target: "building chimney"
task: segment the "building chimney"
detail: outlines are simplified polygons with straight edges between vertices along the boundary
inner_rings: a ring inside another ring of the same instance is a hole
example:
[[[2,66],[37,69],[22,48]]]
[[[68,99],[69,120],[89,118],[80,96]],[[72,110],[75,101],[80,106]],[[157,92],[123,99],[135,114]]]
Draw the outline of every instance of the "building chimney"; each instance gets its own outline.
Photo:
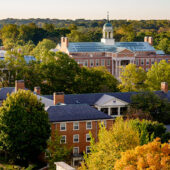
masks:
[[[148,43],[151,45],[153,45],[153,37],[149,36],[151,37],[148,37]]]
[[[144,38],[144,42],[148,42],[148,38],[150,37],[146,36]]]
[[[161,85],[161,91],[165,92],[163,93],[168,93],[168,83],[166,82],[162,82]]]
[[[69,41],[67,37],[61,37],[61,47],[68,47],[69,43]]]
[[[20,89],[25,89],[25,87],[24,80],[16,80],[15,83],[15,92],[16,92]]]
[[[59,103],[64,103],[64,93],[63,92],[59,92],[57,93],[53,93],[53,97],[54,105],[58,104]]]
[[[40,95],[41,91],[40,87],[34,87],[34,92],[38,95]]]

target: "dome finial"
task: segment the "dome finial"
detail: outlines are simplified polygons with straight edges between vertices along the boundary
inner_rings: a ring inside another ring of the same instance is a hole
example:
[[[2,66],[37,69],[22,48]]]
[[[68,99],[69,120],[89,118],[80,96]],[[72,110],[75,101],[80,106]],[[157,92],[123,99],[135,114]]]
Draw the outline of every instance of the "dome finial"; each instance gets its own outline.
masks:
[[[107,11],[107,21],[109,21],[109,11]]]

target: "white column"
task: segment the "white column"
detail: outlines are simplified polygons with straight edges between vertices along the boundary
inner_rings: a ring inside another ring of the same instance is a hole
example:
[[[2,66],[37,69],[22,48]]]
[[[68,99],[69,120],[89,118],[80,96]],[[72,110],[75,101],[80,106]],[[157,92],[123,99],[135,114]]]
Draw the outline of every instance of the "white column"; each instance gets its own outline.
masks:
[[[120,117],[120,107],[118,107],[118,114]]]
[[[103,31],[103,38],[107,38],[105,36],[105,31]]]
[[[108,115],[111,115],[111,108],[109,106],[108,111]]]
[[[113,32],[111,32],[111,39],[113,39]]]

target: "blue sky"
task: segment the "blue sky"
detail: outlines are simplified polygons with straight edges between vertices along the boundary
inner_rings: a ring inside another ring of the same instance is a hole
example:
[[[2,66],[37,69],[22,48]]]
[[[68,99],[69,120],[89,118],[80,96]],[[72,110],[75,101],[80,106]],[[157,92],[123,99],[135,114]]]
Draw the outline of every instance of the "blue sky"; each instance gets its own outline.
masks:
[[[91,19],[101,19],[106,18],[107,11],[110,11],[110,19],[170,19],[170,0],[0,0],[0,19],[9,18],[48,18],[71,19],[76,19],[80,18]]]

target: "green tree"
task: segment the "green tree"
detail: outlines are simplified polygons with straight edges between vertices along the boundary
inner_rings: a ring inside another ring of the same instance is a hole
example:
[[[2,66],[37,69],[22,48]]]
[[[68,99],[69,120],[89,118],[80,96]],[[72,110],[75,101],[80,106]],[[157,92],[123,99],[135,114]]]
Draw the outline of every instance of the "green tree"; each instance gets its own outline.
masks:
[[[56,47],[56,44],[52,41],[47,39],[43,39],[43,41],[39,42],[37,46],[33,49],[32,53],[37,59],[38,60],[43,60],[43,58],[44,58],[46,53],[50,50]]]
[[[90,93],[107,92],[111,92],[118,91],[117,87],[118,83],[118,82],[112,74],[108,72],[106,68],[104,67],[96,67],[92,68],[82,67],[81,70],[80,74],[76,77],[76,81],[78,85],[82,88],[77,89],[78,91],[78,93]]]
[[[18,40],[19,31],[18,30],[18,26],[13,24],[8,24],[10,25],[5,25],[1,30],[1,37],[3,42],[3,46],[4,45],[6,49],[10,49],[14,47],[15,47],[16,43]]]
[[[87,155],[84,156],[85,160],[80,169],[82,170],[87,169],[93,169],[97,170],[106,169],[104,170],[114,169],[114,165],[117,159],[120,159],[121,155],[121,152],[123,152],[130,149],[134,149],[135,147],[139,145],[139,137],[138,133],[131,125],[128,121],[124,121],[122,118],[118,118],[113,125],[113,126],[108,132],[105,127],[100,127],[100,130],[98,136],[98,142],[95,143],[93,138],[91,141],[91,152]]]
[[[162,39],[161,39],[157,47],[161,50],[163,50],[166,54],[170,54],[170,40],[168,38],[164,38]]]
[[[42,91],[46,92],[46,94],[51,94],[55,91],[62,91],[66,93],[75,93],[77,90],[77,85],[75,82],[75,78],[79,72],[80,71],[80,67],[79,66],[74,59],[71,58],[66,54],[59,52],[51,56],[48,56],[48,63],[46,63],[42,62],[41,66],[41,70],[43,70],[43,78],[45,82],[42,86]]]
[[[137,94],[133,95],[132,94],[130,106],[131,107],[137,110],[138,113],[138,110],[142,110],[145,113],[147,113],[151,115],[152,119],[157,121],[162,122],[166,124],[170,123],[170,104],[167,99],[161,98],[157,95],[152,92],[144,92],[140,93]]]
[[[164,124],[162,123],[160,123],[156,121],[147,120],[143,119],[144,120],[135,119],[133,120],[129,120],[129,121],[135,129],[137,129],[139,134],[140,140],[140,145],[142,145],[147,144],[147,143],[152,141],[156,138],[158,137],[160,138],[162,142],[168,142],[168,141],[170,138],[170,133],[168,132],[166,132],[166,128]]]
[[[44,103],[43,105],[32,92],[23,90],[19,90],[17,93],[13,93],[7,97],[7,98],[3,103],[2,107],[0,109],[0,143],[2,143],[2,149],[10,155],[11,160],[16,161],[21,161],[21,163],[26,165],[31,162],[35,162],[40,154],[45,151],[47,145],[47,141],[50,135],[50,127],[47,113],[44,109]]]
[[[46,151],[47,159],[47,160],[49,164],[49,169],[51,170],[55,170],[56,168],[54,164],[54,162],[64,161],[65,162],[70,163],[71,158],[71,154],[72,148],[67,148],[69,147],[65,145],[60,142],[61,140],[61,136],[59,136],[57,131],[55,131],[53,136],[49,139],[48,143],[48,147]]]
[[[154,90],[160,90],[161,81],[162,82],[168,82],[166,83],[170,84],[170,64],[165,61],[166,60],[161,60],[158,64],[156,61],[154,65],[152,65],[152,66],[147,73],[147,78],[145,83],[148,87],[149,89],[153,91]]]
[[[120,90],[124,92],[133,91],[140,91],[146,88],[145,84],[144,83],[145,79],[146,81],[146,74],[142,67],[137,68],[135,64],[129,64],[125,67],[122,67],[121,73],[120,74],[120,78],[121,82],[119,86]]]

